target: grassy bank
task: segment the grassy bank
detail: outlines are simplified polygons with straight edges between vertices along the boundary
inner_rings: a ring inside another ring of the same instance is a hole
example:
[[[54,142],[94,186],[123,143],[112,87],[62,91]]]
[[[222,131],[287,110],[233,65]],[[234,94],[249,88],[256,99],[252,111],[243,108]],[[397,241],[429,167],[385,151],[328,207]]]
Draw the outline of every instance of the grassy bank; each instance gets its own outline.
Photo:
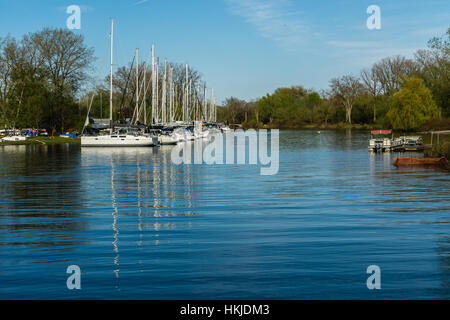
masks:
[[[80,138],[72,139],[72,138],[50,137],[36,137],[23,141],[4,141],[0,142],[0,145],[53,145],[57,144],[74,143],[80,143]]]
[[[442,138],[441,136],[441,139],[439,143],[435,144],[431,147],[426,148],[424,151],[424,157],[428,157],[437,158],[444,157],[448,160],[450,160],[450,137],[446,136],[448,137]],[[450,170],[450,162],[447,166],[447,169]]]
[[[438,144],[434,144],[433,146],[426,149],[424,153],[425,158],[426,157],[445,157],[450,160],[450,139],[447,139],[447,140],[439,142]]]

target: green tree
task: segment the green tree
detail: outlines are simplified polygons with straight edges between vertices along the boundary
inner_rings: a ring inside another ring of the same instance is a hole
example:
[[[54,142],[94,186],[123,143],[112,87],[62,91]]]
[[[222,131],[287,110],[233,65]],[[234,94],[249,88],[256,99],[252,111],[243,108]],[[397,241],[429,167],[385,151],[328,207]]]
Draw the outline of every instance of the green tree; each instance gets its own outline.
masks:
[[[258,107],[255,112],[258,114],[258,119],[264,123],[273,124],[279,126],[298,126],[311,119],[312,114],[312,110],[316,104],[320,103],[320,96],[314,92],[309,92],[301,86],[296,86],[289,88],[277,88],[274,93],[270,95],[269,94],[259,100]]]
[[[314,121],[315,111],[317,111],[317,107],[319,106],[321,102],[321,98],[319,94],[318,93],[313,91],[306,96],[305,103],[306,107],[308,108],[309,114],[310,123],[313,123]]]
[[[450,27],[444,36],[432,38],[428,43],[429,50],[417,50],[415,57],[420,69],[417,74],[424,80],[427,87],[432,91],[434,99],[445,115],[450,116]]]
[[[351,75],[346,75],[339,78],[335,78],[330,81],[330,86],[332,94],[344,105],[346,112],[346,121],[351,124],[352,122],[352,110],[355,103],[359,96],[364,93],[364,88],[359,79]]]
[[[438,118],[440,115],[439,109],[433,99],[431,92],[424,84],[423,80],[416,77],[405,79],[403,87],[400,91],[394,94],[393,99],[393,104],[391,109],[387,115],[391,123],[393,128],[406,131],[416,129],[432,118]]]
[[[19,42],[10,37],[0,40],[0,122],[8,127],[41,127],[63,131],[68,128],[73,127],[79,122],[79,112],[78,105],[74,102],[75,96],[81,87],[88,79],[88,71],[94,59],[92,50],[85,45],[83,36],[64,29],[56,29],[46,28],[41,31],[27,34]]]

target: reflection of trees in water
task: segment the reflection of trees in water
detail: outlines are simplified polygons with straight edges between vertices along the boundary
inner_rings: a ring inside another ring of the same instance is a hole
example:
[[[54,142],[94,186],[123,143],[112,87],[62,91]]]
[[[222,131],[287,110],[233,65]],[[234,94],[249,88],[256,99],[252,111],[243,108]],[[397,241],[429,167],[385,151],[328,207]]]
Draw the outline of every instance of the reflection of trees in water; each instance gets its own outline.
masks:
[[[0,171],[2,178],[0,182],[0,188],[4,200],[0,202],[0,228],[8,232],[8,245],[13,246],[21,245],[43,247],[71,246],[79,244],[81,240],[76,240],[76,232],[87,228],[86,222],[80,219],[79,209],[80,209],[79,146],[66,144],[46,146],[42,145],[16,146],[5,147],[1,150]]]

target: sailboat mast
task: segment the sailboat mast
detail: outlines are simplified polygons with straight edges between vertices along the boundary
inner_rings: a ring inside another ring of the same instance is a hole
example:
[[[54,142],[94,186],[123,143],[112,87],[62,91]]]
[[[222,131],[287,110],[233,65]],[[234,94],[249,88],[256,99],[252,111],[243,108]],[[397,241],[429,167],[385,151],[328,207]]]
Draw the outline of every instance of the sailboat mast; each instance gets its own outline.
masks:
[[[207,115],[207,92],[206,83],[204,87],[203,105],[203,120],[206,122],[208,122]]]
[[[113,131],[113,93],[112,89],[113,81],[113,43],[114,33],[113,35],[114,29],[114,19],[112,19],[111,23],[110,44],[110,132],[112,135]]]
[[[209,116],[209,122],[213,122],[213,90],[211,87],[211,96],[209,104],[210,104],[209,109],[209,113],[208,118]]]
[[[188,98],[187,105],[187,119],[189,123],[191,120],[191,105],[190,107],[191,101],[191,94],[192,80],[190,79],[189,81],[187,95],[187,100]]]
[[[166,121],[167,123],[167,103],[166,99],[167,95],[166,91],[167,87],[167,59],[165,59],[164,64],[164,72],[162,88],[162,119],[163,125]]]
[[[136,114],[137,116],[136,121],[138,121],[139,111],[139,50],[140,49],[136,48],[136,108]]]
[[[214,94],[214,90],[212,87],[211,91],[212,89],[212,100],[211,102],[212,106],[211,104],[213,114],[212,121],[215,122],[216,122],[216,108]]]
[[[196,97],[196,103],[197,109],[196,114],[198,122],[199,121],[201,121],[200,110],[200,99],[201,85],[202,84],[198,83],[198,90],[195,91]]]
[[[157,107],[156,111],[157,123],[160,123],[160,117],[159,119],[160,114],[159,101],[159,57],[157,57],[156,62],[156,109]]]
[[[183,112],[183,121],[185,122],[187,119],[188,108],[189,100],[188,94],[189,84],[188,65],[189,64],[186,64],[186,74],[185,91],[185,102]]]
[[[152,124],[155,124],[156,114],[156,79],[155,60],[155,47],[153,43],[152,45]]]
[[[144,94],[143,100],[144,106],[144,124],[147,125],[147,119],[146,102],[146,98],[147,94],[145,93],[147,92],[146,81],[147,65],[144,61],[144,71],[143,82],[144,90],[143,88]]]
[[[173,89],[172,72],[172,68],[169,64],[169,112],[170,116],[169,116],[171,124],[173,121]]]

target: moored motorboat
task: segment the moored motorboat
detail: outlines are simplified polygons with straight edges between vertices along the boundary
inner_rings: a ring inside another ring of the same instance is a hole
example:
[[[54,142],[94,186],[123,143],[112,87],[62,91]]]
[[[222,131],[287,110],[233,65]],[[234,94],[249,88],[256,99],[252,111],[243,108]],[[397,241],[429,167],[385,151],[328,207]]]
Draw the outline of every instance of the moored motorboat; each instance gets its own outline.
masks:
[[[402,136],[398,139],[401,139],[402,143],[402,149],[405,151],[422,151],[424,150],[423,141],[421,136]]]
[[[20,135],[15,135],[11,136],[7,136],[0,139],[3,141],[11,142],[20,141],[24,141],[29,139],[31,137]]]
[[[64,134],[60,134],[60,137],[63,138],[70,138],[74,139],[77,138],[77,134],[73,133],[68,133],[68,132]]]
[[[19,130],[13,129],[15,130],[5,131],[5,133],[9,133],[9,135],[7,135],[1,138],[2,141],[8,142],[25,141],[33,137],[37,136],[37,131],[32,129],[27,129]]]
[[[371,138],[369,141],[368,151],[373,152],[382,152],[401,151],[403,143],[401,139],[393,137],[392,129],[379,129],[371,131]],[[385,136],[387,135],[392,135],[391,138]]]

